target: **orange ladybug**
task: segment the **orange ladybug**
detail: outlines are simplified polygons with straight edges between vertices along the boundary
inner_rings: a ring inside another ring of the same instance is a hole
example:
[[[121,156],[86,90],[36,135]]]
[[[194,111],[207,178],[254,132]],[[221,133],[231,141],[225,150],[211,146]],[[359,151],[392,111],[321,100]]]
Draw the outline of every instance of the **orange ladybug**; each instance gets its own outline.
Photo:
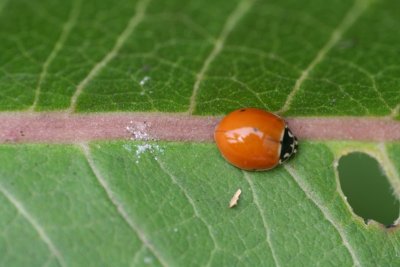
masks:
[[[271,169],[284,162],[293,156],[297,152],[298,146],[297,138],[292,133],[284,120],[280,117],[274,114],[261,109],[253,108],[243,108],[232,112],[222,119],[215,129],[214,136],[217,145],[224,158],[233,165],[241,169],[248,170],[266,170]]]

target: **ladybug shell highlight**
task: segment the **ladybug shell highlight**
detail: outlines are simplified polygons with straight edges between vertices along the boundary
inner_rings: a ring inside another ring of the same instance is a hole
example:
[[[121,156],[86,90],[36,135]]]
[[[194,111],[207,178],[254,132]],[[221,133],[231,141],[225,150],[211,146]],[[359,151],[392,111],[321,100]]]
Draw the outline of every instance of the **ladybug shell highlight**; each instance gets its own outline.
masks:
[[[297,151],[297,140],[288,128],[285,121],[280,117],[274,114],[261,109],[253,108],[244,108],[232,112],[222,119],[215,129],[214,136],[217,145],[223,157],[234,166],[246,170],[266,170],[271,169],[292,157]]]

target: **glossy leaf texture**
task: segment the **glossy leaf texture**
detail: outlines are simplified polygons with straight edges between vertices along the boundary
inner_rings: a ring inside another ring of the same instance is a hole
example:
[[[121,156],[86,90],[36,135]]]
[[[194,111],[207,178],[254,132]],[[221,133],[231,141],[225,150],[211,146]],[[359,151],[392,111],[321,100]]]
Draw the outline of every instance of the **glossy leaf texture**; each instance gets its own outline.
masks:
[[[337,180],[331,164],[335,157],[330,147],[320,143],[303,143],[301,155],[290,164],[268,172],[243,172],[225,163],[213,144],[158,143],[156,149],[138,155],[137,151],[143,143],[127,142],[112,142],[87,145],[42,145],[0,146],[2,166],[0,176],[2,236],[0,240],[1,264],[5,266],[111,266],[208,266],[260,266],[264,265],[291,266],[314,264],[324,265],[339,264],[343,266],[395,266],[399,264],[400,235],[395,229],[386,229],[374,222],[367,225],[353,214],[342,195],[337,189]],[[228,208],[229,199],[239,187],[243,191],[237,207],[233,209]],[[391,152],[398,150],[399,145],[392,145],[386,148]]]
[[[258,107],[290,117],[377,117],[397,123],[400,118],[399,0],[339,0],[335,1],[253,0],[186,1],[182,0],[66,0],[0,0],[0,111],[8,114],[27,115],[43,112],[56,112],[62,114],[128,112],[191,115],[222,115],[240,107]],[[400,146],[398,140],[378,143],[361,142],[300,140],[299,152],[291,162],[268,172],[243,172],[233,167],[221,158],[214,144],[194,142],[134,141],[105,140],[97,142],[56,144],[43,140],[42,144],[0,144],[0,266],[319,266],[400,266],[400,235],[397,228],[386,228],[374,222],[367,224],[351,211],[339,187],[335,166],[340,156],[352,151],[366,152],[375,157],[387,175],[395,196],[400,199]],[[228,201],[239,188],[243,191],[237,206],[229,210]]]
[[[400,21],[398,17],[399,2],[394,0],[385,1],[373,0],[338,1],[327,3],[316,0],[301,2],[292,0],[278,1],[239,0],[231,1],[191,1],[125,0],[116,2],[108,0],[94,1],[71,0],[67,1],[15,1],[1,0],[0,16],[1,110],[68,110],[85,112],[92,111],[141,111],[186,112],[198,114],[223,114],[240,106],[256,106],[290,115],[366,115],[399,117],[399,82],[398,50]]]

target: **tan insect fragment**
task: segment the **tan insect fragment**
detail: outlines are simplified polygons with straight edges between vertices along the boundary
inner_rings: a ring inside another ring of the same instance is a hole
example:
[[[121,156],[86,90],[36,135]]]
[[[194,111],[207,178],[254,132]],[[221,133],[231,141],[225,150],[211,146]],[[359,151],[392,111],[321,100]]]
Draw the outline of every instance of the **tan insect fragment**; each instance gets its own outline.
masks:
[[[238,189],[235,193],[231,199],[229,203],[229,208],[232,208],[237,205],[237,203],[241,194],[241,189]]]

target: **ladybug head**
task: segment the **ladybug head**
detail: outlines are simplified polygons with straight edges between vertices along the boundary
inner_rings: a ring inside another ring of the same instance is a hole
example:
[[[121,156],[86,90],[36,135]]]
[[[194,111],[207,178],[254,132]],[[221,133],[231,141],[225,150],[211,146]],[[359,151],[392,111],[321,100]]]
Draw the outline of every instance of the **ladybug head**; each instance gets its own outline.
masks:
[[[279,162],[282,163],[286,161],[292,157],[297,153],[298,147],[298,143],[297,139],[286,125],[285,128],[283,138],[281,141],[281,145],[280,158]]]

